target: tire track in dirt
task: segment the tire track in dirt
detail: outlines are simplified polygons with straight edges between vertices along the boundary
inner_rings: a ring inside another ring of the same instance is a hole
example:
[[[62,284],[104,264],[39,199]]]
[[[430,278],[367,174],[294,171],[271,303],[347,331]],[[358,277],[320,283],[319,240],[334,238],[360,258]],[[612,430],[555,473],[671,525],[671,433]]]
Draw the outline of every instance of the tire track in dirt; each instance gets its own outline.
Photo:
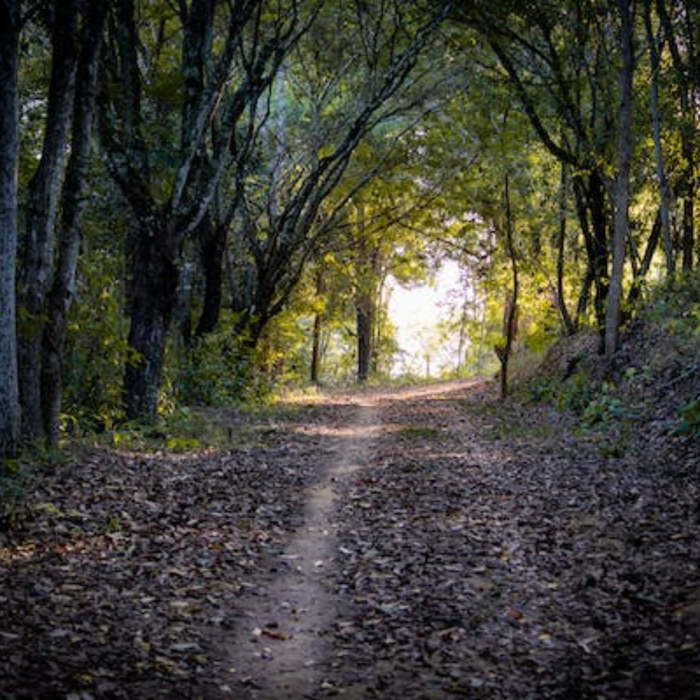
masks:
[[[236,680],[220,688],[243,700],[265,700],[312,697],[322,687],[324,664],[330,659],[331,627],[336,614],[335,600],[326,580],[336,551],[336,499],[342,495],[335,492],[336,481],[361,469],[370,455],[372,439],[382,428],[375,424],[378,414],[375,400],[359,397],[350,400],[355,406],[351,421],[343,426],[308,426],[298,430],[333,441],[332,456],[328,463],[319,463],[317,467],[322,477],[306,491],[304,519],[280,557],[280,572],[239,601],[243,616],[237,636],[230,645],[230,671]]]

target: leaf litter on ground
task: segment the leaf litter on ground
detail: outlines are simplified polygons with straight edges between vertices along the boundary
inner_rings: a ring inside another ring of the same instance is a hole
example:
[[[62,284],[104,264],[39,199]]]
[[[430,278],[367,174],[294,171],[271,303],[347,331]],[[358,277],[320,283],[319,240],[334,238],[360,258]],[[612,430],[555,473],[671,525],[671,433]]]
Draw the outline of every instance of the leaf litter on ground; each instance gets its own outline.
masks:
[[[700,516],[696,445],[656,442],[647,453],[642,434],[623,458],[602,457],[598,446],[552,409],[515,400],[498,405],[484,388],[465,386],[449,392],[390,393],[374,397],[383,427],[373,439],[372,453],[359,470],[336,478],[336,552],[316,569],[333,592],[332,654],[324,661],[319,686],[300,690],[299,697],[439,698],[459,696],[493,698],[692,698],[700,696]],[[158,456],[94,451],[46,476],[27,502],[31,516],[0,551],[0,691],[6,696],[181,697],[264,697],[264,680],[250,678],[245,668],[233,667],[222,650],[250,619],[239,603],[293,563],[284,549],[293,532],[303,526],[304,496],[342,440],[308,428],[310,424],[342,426],[350,419],[352,405],[337,401],[319,408],[318,404],[276,423],[274,440],[247,440],[244,447],[217,454]],[[295,643],[271,623],[260,627],[260,639],[271,645]],[[675,459],[687,466],[681,470],[667,468]]]

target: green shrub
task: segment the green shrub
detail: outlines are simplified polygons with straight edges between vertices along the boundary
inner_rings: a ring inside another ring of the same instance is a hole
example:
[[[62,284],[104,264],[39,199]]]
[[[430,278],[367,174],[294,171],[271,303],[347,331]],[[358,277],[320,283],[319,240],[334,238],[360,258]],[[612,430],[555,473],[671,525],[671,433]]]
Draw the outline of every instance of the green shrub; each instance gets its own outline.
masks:
[[[556,391],[556,386],[557,382],[551,378],[538,378],[530,384],[529,390],[531,400],[537,403],[547,403],[553,401]]]
[[[109,251],[97,250],[86,254],[81,258],[78,279],[78,293],[69,314],[64,359],[64,384],[62,427],[71,435],[108,429],[122,417],[122,386],[125,363],[134,356],[134,351],[127,345],[128,321],[122,311],[124,305],[120,263]]]
[[[659,323],[670,335],[696,339],[700,338],[700,273],[696,272],[659,286],[652,296],[649,311],[649,315],[652,320]]]
[[[561,386],[554,394],[554,403],[559,410],[570,410],[577,414],[582,414],[593,399],[595,395],[595,391],[592,383],[587,374],[581,371],[577,371],[564,381]]]
[[[700,432],[700,395],[680,408],[680,423],[674,431],[676,435],[683,435],[694,436]]]
[[[172,343],[168,351],[167,370],[163,394],[171,399],[168,405],[162,406],[162,412],[167,413],[171,412],[175,405],[231,405],[239,402],[243,399],[251,374],[250,354],[232,339],[230,331],[224,330],[209,334],[198,340],[193,347],[185,348]]]
[[[596,398],[590,401],[583,411],[582,416],[585,423],[589,425],[594,425],[600,423],[608,423],[621,420],[626,417],[627,412],[624,404],[622,400],[611,393],[612,390],[604,383],[600,395]]]
[[[552,403],[559,411],[572,411],[577,414],[582,414],[595,395],[593,384],[586,373],[578,371],[562,382],[556,378],[550,377],[534,381],[530,388],[531,399],[536,402]]]

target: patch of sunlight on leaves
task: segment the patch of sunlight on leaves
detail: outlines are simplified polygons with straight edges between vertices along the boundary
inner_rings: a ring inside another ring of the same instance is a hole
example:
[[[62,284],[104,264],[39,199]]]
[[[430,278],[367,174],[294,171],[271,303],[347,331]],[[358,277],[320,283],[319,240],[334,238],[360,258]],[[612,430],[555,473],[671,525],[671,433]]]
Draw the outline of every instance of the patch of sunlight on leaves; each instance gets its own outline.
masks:
[[[179,453],[222,448],[229,445],[231,436],[225,425],[213,420],[200,410],[187,407],[177,407],[169,413],[159,417],[155,424],[146,424],[135,421],[127,422],[97,438],[97,442],[118,449],[147,452],[164,451]]]
[[[190,437],[172,437],[167,440],[165,444],[167,449],[176,452],[184,452],[192,450],[196,450],[200,448],[200,442],[198,439]]]

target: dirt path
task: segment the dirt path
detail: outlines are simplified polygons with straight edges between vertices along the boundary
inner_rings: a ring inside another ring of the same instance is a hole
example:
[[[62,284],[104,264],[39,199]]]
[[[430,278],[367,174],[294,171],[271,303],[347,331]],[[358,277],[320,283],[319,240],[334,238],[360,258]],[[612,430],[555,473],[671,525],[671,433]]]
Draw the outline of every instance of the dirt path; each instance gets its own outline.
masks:
[[[339,479],[354,474],[367,463],[372,441],[380,427],[375,424],[377,413],[375,400],[355,400],[354,415],[347,426],[312,426],[298,429],[305,434],[317,436],[334,444],[330,456],[315,467],[321,472],[321,479],[306,491],[303,521],[279,558],[279,568],[254,592],[239,601],[244,617],[230,651],[231,667],[236,670],[236,697],[274,700],[278,698],[309,697],[324,687],[323,665],[330,655],[329,642],[332,624],[336,615],[336,603],[326,580],[326,573],[336,554],[336,501],[338,494],[334,488]]]
[[[686,514],[694,501],[694,486],[664,480],[639,465],[603,462],[591,446],[568,435],[564,425],[547,428],[547,412],[514,404],[508,409],[490,400],[478,384],[452,383],[401,391],[376,392],[361,399],[352,422],[342,430],[320,429],[338,442],[322,482],[308,492],[305,522],[285,552],[297,566],[267,585],[264,595],[244,600],[252,621],[237,642],[249,698],[349,698],[546,697],[697,698],[698,641],[695,616],[698,552]]]
[[[343,603],[333,591],[332,580],[338,559],[337,524],[338,506],[346,495],[349,486],[361,470],[373,464],[376,440],[396,427],[381,423],[382,405],[415,401],[425,397],[453,392],[466,383],[446,383],[441,385],[394,391],[371,391],[348,399],[354,406],[353,415],[345,425],[321,425],[298,428],[301,433],[333,442],[332,454],[315,467],[322,474],[320,480],[306,491],[303,521],[279,558],[280,564],[256,589],[239,602],[243,617],[237,636],[230,646],[231,669],[235,671],[236,682],[229,685],[237,697],[258,700],[313,697],[336,691],[331,681],[333,650],[332,637]],[[348,398],[336,397],[342,403]]]
[[[33,486],[17,526],[0,538],[0,697],[291,699],[354,698],[420,699],[431,698],[700,698],[700,485],[694,472],[673,469],[676,463],[697,463],[696,452],[649,461],[642,440],[623,457],[612,457],[595,432],[586,436],[551,408],[517,401],[496,403],[483,386],[457,383],[415,389],[320,397],[318,401],[284,406],[233,425],[231,444],[215,453],[204,451],[182,455],[93,449],[47,471]]]
[[[359,473],[374,464],[376,439],[396,428],[381,423],[381,406],[399,404],[448,393],[464,387],[465,383],[456,382],[396,391],[375,390],[350,398],[355,410],[347,425],[311,425],[297,430],[333,443],[331,455],[315,467],[321,474],[320,480],[306,491],[303,521],[279,558],[280,564],[256,590],[239,601],[244,618],[230,647],[231,670],[235,670],[236,682],[230,685],[237,697],[264,700],[311,697],[335,692],[335,686],[328,679],[332,674],[333,632],[344,602],[332,591],[338,557],[338,506]],[[349,400],[341,396],[335,399],[342,402]]]

